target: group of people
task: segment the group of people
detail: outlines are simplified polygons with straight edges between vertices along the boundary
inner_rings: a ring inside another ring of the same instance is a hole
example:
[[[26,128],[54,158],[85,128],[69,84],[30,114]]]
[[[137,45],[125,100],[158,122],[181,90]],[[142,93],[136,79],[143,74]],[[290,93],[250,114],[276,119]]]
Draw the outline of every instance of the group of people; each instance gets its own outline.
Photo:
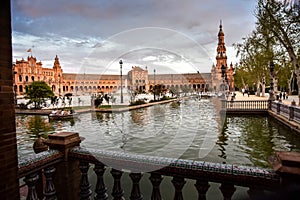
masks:
[[[284,99],[282,100],[288,99],[288,94],[285,92],[279,92],[276,96],[276,100],[281,100]]]
[[[244,97],[245,93],[248,95],[249,98],[250,92],[251,91],[246,90],[243,88],[242,89],[242,93]]]
[[[53,110],[50,115],[53,116],[66,116],[70,114],[73,114],[74,112],[73,108],[72,110],[71,108],[70,111],[64,110]]]

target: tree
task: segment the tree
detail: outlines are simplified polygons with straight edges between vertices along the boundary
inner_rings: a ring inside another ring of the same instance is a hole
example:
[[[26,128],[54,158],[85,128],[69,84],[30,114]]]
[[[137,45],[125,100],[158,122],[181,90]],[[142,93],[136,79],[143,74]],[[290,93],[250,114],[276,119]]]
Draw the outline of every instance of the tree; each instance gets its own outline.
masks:
[[[257,90],[259,91],[260,87],[264,88],[265,85],[266,75],[268,75],[268,61],[273,59],[276,55],[281,53],[276,51],[274,48],[275,41],[271,38],[269,38],[267,33],[263,31],[258,29],[253,31],[249,36],[243,39],[244,40],[242,44],[234,44],[234,46],[237,50],[237,56],[240,56],[240,62],[236,69],[236,81],[235,86],[246,88],[250,87],[255,91],[255,87],[253,88],[251,87],[256,85]]]
[[[270,37],[274,38],[275,41],[278,47],[285,50],[288,56],[296,74],[297,78],[298,85],[300,85],[300,76],[299,57],[296,53],[300,48],[300,9],[300,5],[292,1],[285,0],[281,1],[269,0],[258,0],[258,5],[256,10],[257,26],[259,29],[267,31]],[[300,99],[300,91],[298,91],[298,95]]]
[[[300,38],[299,9],[299,5],[293,4],[288,1],[259,0],[255,11],[255,15],[257,19],[256,28],[249,36],[245,38],[242,44],[234,44],[234,46],[237,50],[238,56],[240,56],[240,62],[236,69],[236,85],[247,84],[254,84],[248,81],[256,82],[258,86],[265,81],[269,81],[268,74],[269,76],[269,63],[274,60],[276,75],[277,73],[278,83],[284,88],[288,88],[290,83],[290,78],[296,71],[300,76],[299,63],[299,56],[294,53],[299,51],[300,43]],[[291,68],[293,65],[294,69],[291,74]]]
[[[29,104],[33,103],[35,109],[40,109],[44,103],[45,103],[46,99],[50,98],[54,96],[54,94],[50,87],[43,81],[37,81],[33,82],[29,85],[25,87],[25,98],[29,99],[28,105]]]

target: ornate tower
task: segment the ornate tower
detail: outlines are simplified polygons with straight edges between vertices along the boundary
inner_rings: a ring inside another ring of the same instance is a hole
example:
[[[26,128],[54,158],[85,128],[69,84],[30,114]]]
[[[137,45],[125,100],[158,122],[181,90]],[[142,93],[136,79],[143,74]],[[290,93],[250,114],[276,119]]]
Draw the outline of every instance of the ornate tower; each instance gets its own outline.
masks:
[[[59,59],[57,55],[56,55],[53,67],[54,77],[54,81],[56,86],[53,86],[52,84],[52,90],[60,96],[62,91],[61,87],[63,84],[63,74],[62,76],[63,71],[60,65]]]
[[[216,65],[217,71],[221,73],[221,68],[223,64],[227,69],[227,59],[225,43],[224,38],[224,33],[222,29],[222,21],[220,21],[219,31],[218,36],[218,41],[217,52],[216,61],[217,61]]]
[[[217,54],[216,57],[216,63],[215,67],[213,64],[213,67],[211,71],[212,75],[212,81],[213,89],[218,91],[222,90],[221,86],[223,82],[227,83],[229,87],[229,90],[232,91],[234,90],[234,81],[233,77],[234,71],[232,64],[231,65],[229,70],[227,64],[227,59],[225,43],[225,36],[222,27],[222,21],[220,21],[218,36]],[[222,77],[222,65],[225,70],[225,77]]]

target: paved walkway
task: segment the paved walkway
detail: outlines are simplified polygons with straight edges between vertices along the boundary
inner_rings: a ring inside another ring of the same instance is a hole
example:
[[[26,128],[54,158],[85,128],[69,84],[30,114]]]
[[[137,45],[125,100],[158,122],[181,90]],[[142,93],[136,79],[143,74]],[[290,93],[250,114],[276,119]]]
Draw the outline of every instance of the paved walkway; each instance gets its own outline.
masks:
[[[247,94],[244,95],[240,92],[236,92],[236,99],[234,100],[268,100],[268,94],[265,95],[265,97],[261,97],[254,95],[249,95],[249,98]],[[293,100],[297,103],[295,104],[298,105],[299,100],[297,95],[291,95],[293,96],[288,96],[288,99],[282,100],[283,103],[287,105],[291,105],[291,103]],[[231,98],[232,97],[227,98],[230,100]]]

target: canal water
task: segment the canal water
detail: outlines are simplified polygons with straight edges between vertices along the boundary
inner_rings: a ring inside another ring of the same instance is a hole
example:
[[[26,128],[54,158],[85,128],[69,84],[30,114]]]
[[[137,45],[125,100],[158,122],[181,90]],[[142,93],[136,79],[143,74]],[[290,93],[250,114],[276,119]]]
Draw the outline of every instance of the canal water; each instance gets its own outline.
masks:
[[[276,151],[296,151],[300,152],[300,143],[295,134],[288,128],[282,125],[272,118],[265,116],[227,116],[221,117],[218,115],[219,111],[215,102],[209,99],[196,100],[192,99],[188,100],[184,100],[181,104],[171,103],[153,106],[125,112],[121,113],[99,113],[93,112],[80,114],[78,119],[61,121],[49,121],[48,116],[30,115],[16,115],[16,122],[18,149],[19,158],[29,155],[34,154],[32,147],[34,141],[38,134],[48,135],[58,131],[71,131],[78,132],[84,139],[80,146],[98,149],[104,149],[124,152],[128,152],[173,158],[179,158],[224,163],[269,168],[270,166],[267,161],[268,157]]]

